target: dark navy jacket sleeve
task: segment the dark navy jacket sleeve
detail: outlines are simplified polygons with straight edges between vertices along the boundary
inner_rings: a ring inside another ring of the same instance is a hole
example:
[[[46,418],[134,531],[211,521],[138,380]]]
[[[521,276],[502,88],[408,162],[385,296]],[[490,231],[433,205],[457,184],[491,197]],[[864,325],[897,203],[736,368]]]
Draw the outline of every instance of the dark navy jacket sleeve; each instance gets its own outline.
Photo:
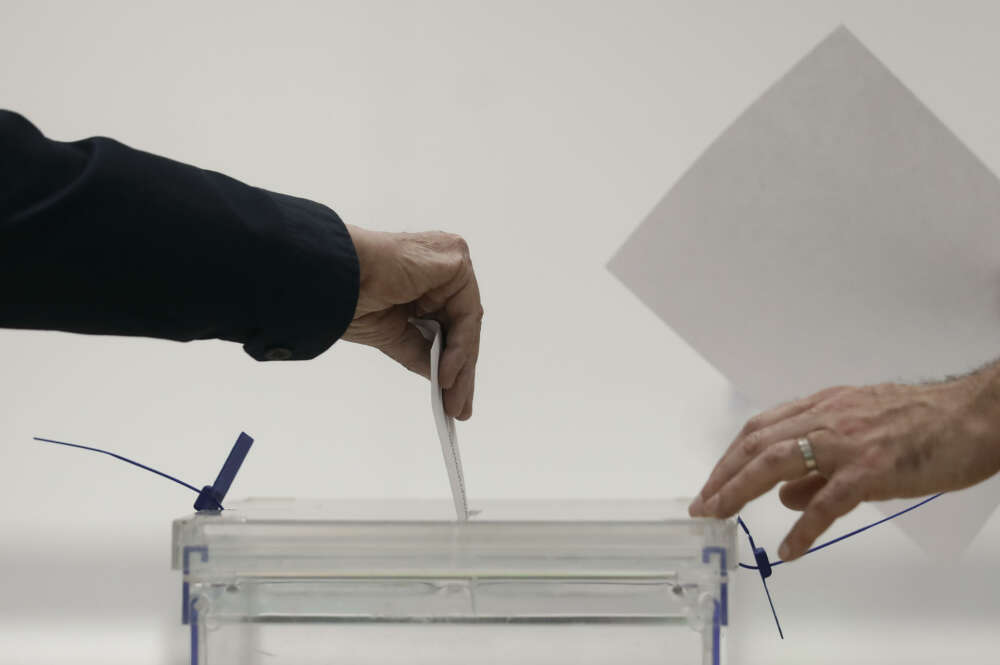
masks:
[[[342,335],[352,319],[359,289],[359,263],[347,228],[332,210],[315,202],[263,190],[222,175],[136,150],[108,138],[94,138],[68,143],[49,140],[21,115],[0,110],[0,327],[60,330],[83,333],[148,336],[182,341],[215,338],[239,342],[256,359],[311,359],[326,350]]]

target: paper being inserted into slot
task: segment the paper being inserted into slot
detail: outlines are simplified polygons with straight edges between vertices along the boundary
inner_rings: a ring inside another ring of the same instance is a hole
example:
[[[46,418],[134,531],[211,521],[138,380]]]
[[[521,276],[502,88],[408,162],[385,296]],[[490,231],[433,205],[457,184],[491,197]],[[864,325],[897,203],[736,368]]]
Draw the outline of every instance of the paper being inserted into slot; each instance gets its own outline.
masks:
[[[431,405],[446,467],[457,517],[461,521],[467,520],[469,514],[462,466],[455,427],[454,420],[444,412],[443,397],[438,377],[441,353],[444,343],[444,336],[439,322],[425,319],[413,319],[409,321],[418,329],[425,338],[432,342],[430,359]]]

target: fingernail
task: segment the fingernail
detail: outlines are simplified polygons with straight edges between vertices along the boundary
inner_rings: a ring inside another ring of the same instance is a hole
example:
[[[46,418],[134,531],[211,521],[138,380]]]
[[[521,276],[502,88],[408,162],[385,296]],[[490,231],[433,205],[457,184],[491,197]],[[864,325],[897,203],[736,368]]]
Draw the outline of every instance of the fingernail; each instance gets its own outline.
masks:
[[[788,558],[791,553],[790,547],[787,542],[783,542],[779,548],[778,553],[779,557],[783,560]]]
[[[699,517],[703,515],[704,502],[703,501],[701,495],[698,495],[691,503],[689,507],[689,515],[693,517]]]

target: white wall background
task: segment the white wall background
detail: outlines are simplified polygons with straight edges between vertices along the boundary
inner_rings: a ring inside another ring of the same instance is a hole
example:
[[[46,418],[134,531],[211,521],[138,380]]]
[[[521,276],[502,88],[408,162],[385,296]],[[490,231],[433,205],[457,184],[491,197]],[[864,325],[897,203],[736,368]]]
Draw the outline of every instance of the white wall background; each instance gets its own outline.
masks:
[[[730,385],[619,285],[603,266],[633,228],[706,146],[757,96],[839,23],[844,23],[995,171],[1000,170],[1000,8],[992,3],[873,2],[538,2],[136,3],[9,2],[0,0],[0,106],[22,112],[53,138],[69,140],[100,134],[265,187],[327,202],[351,223],[386,230],[447,229],[470,241],[487,311],[474,418],[459,428],[470,497],[640,497],[692,495],[747,412],[733,401]],[[107,458],[35,444],[33,434],[106,446],[200,484],[210,483],[237,433],[244,428],[258,440],[233,490],[234,496],[446,497],[447,483],[429,414],[426,384],[372,351],[343,343],[313,362],[257,364],[236,345],[90,337],[44,332],[0,331],[0,663],[185,663],[185,634],[179,623],[179,575],[169,570],[169,521],[189,511],[193,494]],[[996,653],[992,627],[1000,617],[1000,525],[993,519],[959,562],[934,563],[891,525],[776,573],[771,584],[789,639],[779,644],[757,582],[744,572],[732,626],[731,663],[935,663]],[[769,496],[745,512],[762,541],[774,547],[794,517]],[[833,528],[837,533],[881,516],[864,506]]]

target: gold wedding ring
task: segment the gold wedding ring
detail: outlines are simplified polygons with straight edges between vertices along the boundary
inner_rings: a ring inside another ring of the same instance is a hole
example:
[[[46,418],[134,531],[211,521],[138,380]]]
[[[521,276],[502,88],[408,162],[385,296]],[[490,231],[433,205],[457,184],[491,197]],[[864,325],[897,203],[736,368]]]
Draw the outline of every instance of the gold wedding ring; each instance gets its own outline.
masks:
[[[808,438],[803,437],[798,439],[797,443],[804,459],[807,470],[808,472],[815,471],[817,468],[816,460],[814,455],[811,444]]]

